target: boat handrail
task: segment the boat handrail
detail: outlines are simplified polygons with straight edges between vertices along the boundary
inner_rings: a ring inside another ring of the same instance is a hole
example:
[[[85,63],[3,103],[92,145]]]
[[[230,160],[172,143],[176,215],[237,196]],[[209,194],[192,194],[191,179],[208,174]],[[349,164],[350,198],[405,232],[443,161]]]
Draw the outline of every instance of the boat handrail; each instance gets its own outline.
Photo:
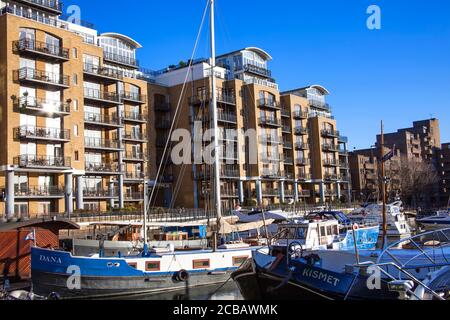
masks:
[[[406,270],[402,267],[393,262],[379,263],[367,262],[363,264],[357,264],[353,267],[366,267],[368,266],[377,268],[381,272],[393,281],[399,280],[392,275],[386,270],[382,267],[392,267],[398,270],[399,274],[403,274],[416,285],[416,287],[420,286],[424,288],[424,290],[428,292],[432,295],[439,300],[445,300],[444,298],[421,281],[412,274]],[[412,290],[407,289],[407,293],[411,294],[419,300],[422,299],[415,294],[417,293],[410,291]]]

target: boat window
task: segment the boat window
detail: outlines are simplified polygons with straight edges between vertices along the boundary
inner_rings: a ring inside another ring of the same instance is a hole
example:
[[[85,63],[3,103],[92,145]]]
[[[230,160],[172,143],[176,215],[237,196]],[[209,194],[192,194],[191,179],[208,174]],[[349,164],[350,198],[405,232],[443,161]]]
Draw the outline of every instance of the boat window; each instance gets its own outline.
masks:
[[[193,269],[206,269],[210,267],[210,261],[209,259],[206,259],[202,260],[194,260],[193,263]]]
[[[135,262],[129,262],[128,265],[133,268],[136,269],[137,269],[137,263]]]
[[[335,235],[339,235],[339,230],[337,225],[334,225],[333,228],[333,234]]]
[[[146,264],[146,271],[160,271],[160,262],[158,261],[147,261]]]
[[[246,261],[250,258],[247,256],[240,256],[238,257],[233,257],[233,266],[236,267],[241,267],[245,261]]]
[[[295,238],[300,239],[306,239],[307,232],[307,228],[298,228],[297,231],[297,237]]]
[[[325,226],[321,226],[323,227],[320,227],[320,236],[326,236],[326,230]]]
[[[333,235],[334,234],[332,228],[332,226],[327,226],[327,235]]]

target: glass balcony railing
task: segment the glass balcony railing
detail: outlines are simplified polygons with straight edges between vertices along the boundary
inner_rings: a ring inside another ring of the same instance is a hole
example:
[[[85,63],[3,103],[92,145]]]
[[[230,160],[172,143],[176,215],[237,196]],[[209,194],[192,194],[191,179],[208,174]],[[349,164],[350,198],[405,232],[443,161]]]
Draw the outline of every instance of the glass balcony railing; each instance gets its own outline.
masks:
[[[139,61],[134,58],[129,57],[112,53],[106,52],[105,50],[104,55],[104,60],[115,63],[122,64],[124,65],[138,68],[139,66]]]

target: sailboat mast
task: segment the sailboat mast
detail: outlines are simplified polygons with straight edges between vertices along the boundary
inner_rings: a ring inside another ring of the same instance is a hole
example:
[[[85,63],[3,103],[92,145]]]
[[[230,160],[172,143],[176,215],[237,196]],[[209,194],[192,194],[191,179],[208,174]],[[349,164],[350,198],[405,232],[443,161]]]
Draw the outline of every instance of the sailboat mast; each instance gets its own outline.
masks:
[[[387,223],[386,192],[386,182],[385,161],[385,153],[384,148],[385,144],[384,133],[384,124],[382,120],[381,125],[381,143],[380,148],[381,148],[380,152],[381,156],[381,177],[382,181],[381,185],[382,189],[381,191],[382,193],[383,207],[382,205],[383,225],[383,240],[382,245],[383,250],[385,246],[387,241]]]
[[[222,217],[221,196],[220,173],[220,156],[219,152],[220,150],[218,126],[217,94],[217,83],[215,74],[216,60],[215,35],[215,10],[214,0],[210,0],[210,29],[211,37],[210,35],[211,43],[211,87],[212,85],[211,94],[211,103],[212,123],[214,138],[214,148],[215,152],[214,165],[214,190],[216,205],[215,203],[217,222],[217,226],[219,227],[220,220]]]

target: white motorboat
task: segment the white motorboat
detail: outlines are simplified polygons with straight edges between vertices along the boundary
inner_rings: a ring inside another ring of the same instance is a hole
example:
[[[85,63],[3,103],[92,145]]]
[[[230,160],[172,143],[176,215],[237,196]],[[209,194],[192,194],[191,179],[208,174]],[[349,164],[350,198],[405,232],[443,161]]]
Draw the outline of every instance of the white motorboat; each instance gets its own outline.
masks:
[[[407,222],[407,218],[402,211],[402,203],[403,202],[399,201],[386,205],[387,219],[387,237],[399,237],[401,238],[411,236],[411,230]],[[377,219],[381,226],[383,223],[383,206],[380,204],[371,204],[364,207],[355,210],[348,215],[352,220],[356,221],[360,219]]]
[[[450,208],[445,211],[441,211],[437,212],[437,214],[433,216],[420,219],[416,221],[419,226],[421,229],[430,230],[435,230],[450,227]]]

